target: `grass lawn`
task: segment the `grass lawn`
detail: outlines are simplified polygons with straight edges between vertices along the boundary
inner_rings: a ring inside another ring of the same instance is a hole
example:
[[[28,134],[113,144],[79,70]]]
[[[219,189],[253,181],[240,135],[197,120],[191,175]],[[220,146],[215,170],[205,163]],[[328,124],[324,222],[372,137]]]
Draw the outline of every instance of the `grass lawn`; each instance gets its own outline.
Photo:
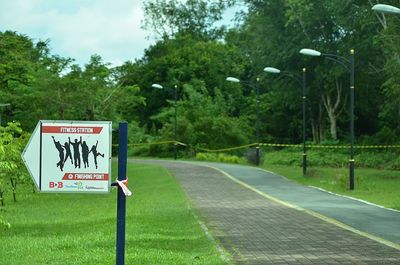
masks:
[[[16,203],[11,202],[10,193],[6,199],[6,206],[0,210],[0,214],[13,226],[10,230],[0,230],[0,264],[75,264],[115,264],[116,201],[116,190],[107,195],[51,194],[33,194],[31,186],[19,186]],[[129,184],[135,195],[127,198],[126,249],[126,264],[180,264],[184,265],[193,264],[227,264],[220,256],[215,243],[208,239],[189,207],[186,197],[175,179],[163,168],[154,166],[129,164],[128,168]],[[115,163],[112,169],[116,169]]]
[[[337,193],[361,199],[387,207],[400,210],[400,171],[373,169],[355,169],[355,188],[352,192],[348,189],[349,177],[349,172],[348,168],[308,168],[307,177],[302,177],[302,168],[300,167],[283,166],[275,165],[263,165],[263,168],[269,170],[293,180],[299,183],[318,187]]]

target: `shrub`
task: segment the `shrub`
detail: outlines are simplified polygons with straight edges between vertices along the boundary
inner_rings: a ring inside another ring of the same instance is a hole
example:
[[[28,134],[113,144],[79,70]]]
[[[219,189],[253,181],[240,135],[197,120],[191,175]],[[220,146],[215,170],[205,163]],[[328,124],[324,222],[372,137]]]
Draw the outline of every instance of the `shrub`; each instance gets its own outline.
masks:
[[[229,163],[233,163],[237,164],[241,162],[241,160],[238,156],[232,155],[228,155],[221,153],[218,154],[214,153],[197,153],[196,156],[196,160],[204,161],[217,162]]]
[[[16,193],[17,183],[25,182],[30,180],[28,173],[26,170],[21,157],[21,153],[29,138],[28,134],[24,133],[20,127],[20,124],[16,122],[9,122],[6,127],[0,127],[0,197],[1,205],[4,205],[4,193],[6,188],[5,184],[9,179],[10,183],[13,194],[14,203],[16,200]]]

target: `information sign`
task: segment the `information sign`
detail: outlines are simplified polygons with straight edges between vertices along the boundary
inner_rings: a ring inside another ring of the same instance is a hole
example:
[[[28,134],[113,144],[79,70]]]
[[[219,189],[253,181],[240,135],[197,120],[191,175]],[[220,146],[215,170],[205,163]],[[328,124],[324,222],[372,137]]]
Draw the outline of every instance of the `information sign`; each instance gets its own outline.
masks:
[[[39,121],[22,155],[25,164],[33,179],[38,190],[44,192],[65,192],[104,193],[110,191],[111,169],[111,141],[112,123],[107,121]]]

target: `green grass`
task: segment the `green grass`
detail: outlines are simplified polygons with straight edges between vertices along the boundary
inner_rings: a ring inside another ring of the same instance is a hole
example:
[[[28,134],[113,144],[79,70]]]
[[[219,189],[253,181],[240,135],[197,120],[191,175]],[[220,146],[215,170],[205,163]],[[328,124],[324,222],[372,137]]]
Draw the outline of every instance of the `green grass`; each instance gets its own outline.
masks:
[[[7,197],[7,204],[0,213],[13,226],[10,230],[0,230],[0,264],[115,264],[116,200],[116,191],[106,195],[60,194],[33,194],[30,186],[20,186],[17,203],[11,202],[11,198]],[[127,199],[126,246],[126,264],[226,264],[220,256],[215,243],[209,240],[197,222],[184,194],[176,180],[163,168],[154,166],[129,164],[128,168],[129,184],[134,192],[134,196]]]
[[[349,172],[348,168],[324,168],[312,167],[308,168],[307,177],[302,176],[302,167],[274,165],[263,164],[263,168],[269,170],[293,180],[299,183],[318,187],[337,193],[361,199],[387,207],[400,210],[400,171],[377,169],[365,169],[355,168],[355,189],[351,192],[348,187],[349,179]]]

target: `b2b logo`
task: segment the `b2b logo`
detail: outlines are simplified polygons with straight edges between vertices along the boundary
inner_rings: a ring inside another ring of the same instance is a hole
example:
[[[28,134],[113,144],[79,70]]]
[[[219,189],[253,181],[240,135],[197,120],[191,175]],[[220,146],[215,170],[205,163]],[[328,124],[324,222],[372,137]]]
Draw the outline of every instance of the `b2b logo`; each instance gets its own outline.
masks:
[[[63,187],[63,182],[49,182],[49,188],[58,189],[64,188]]]

